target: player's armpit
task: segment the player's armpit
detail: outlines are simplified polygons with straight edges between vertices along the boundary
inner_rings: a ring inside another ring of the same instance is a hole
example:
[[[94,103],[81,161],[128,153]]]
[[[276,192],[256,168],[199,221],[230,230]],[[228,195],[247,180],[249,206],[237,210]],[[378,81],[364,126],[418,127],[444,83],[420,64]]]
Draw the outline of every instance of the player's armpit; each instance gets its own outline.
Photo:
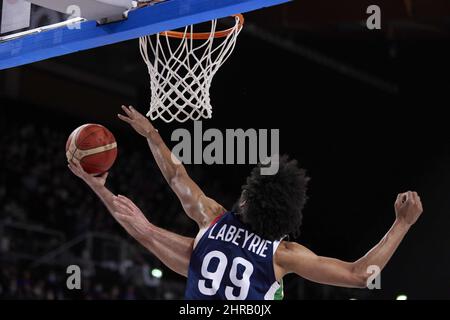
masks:
[[[297,243],[283,241],[278,248],[274,257],[274,262],[277,279],[281,279],[286,274],[291,273],[295,273],[300,276],[311,281],[323,284],[345,287],[356,288],[362,288],[366,287],[366,282],[369,274],[363,272],[356,267],[354,263],[342,261],[337,259],[319,256],[314,253],[305,247]]]

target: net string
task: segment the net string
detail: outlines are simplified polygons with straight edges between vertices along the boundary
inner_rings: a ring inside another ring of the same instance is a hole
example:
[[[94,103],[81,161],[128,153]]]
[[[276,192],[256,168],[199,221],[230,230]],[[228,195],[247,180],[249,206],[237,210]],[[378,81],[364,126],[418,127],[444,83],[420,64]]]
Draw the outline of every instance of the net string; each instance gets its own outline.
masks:
[[[184,27],[182,39],[174,39],[162,34],[153,35],[140,38],[140,48],[141,54],[147,66],[150,78],[151,94],[150,111],[146,114],[153,120],[159,118],[166,122],[176,121],[184,122],[190,119],[195,120],[212,117],[212,110],[210,92],[212,81],[219,68],[228,60],[236,46],[237,38],[242,29],[239,25],[239,19],[235,16],[235,25],[233,29],[226,37],[219,39],[214,38],[217,28],[217,20],[211,21],[211,31],[207,40],[197,40],[191,36],[194,32],[194,25]]]

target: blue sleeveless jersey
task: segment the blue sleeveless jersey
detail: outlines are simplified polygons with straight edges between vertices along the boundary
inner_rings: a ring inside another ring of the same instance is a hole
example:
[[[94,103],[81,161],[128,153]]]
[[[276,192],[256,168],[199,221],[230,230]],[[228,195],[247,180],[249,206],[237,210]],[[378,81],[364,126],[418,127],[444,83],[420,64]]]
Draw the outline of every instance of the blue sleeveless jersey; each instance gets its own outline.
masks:
[[[230,300],[273,300],[275,294],[280,287],[276,280],[273,265],[273,255],[280,241],[270,241],[263,239],[249,230],[247,226],[240,221],[233,212],[227,212],[211,225],[203,234],[199,234],[196,240],[197,242],[191,256],[185,295],[186,299],[211,300],[215,299]]]

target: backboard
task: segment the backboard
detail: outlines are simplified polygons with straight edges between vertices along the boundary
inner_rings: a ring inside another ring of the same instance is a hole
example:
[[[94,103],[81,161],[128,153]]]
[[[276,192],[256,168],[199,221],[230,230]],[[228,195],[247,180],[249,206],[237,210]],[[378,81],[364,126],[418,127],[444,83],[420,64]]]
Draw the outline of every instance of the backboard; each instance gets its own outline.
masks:
[[[158,0],[142,1],[120,0],[2,0],[1,22],[2,32],[0,36],[0,70],[19,66],[75,52],[116,43],[182,27],[232,15],[251,11],[291,1],[289,0]]]

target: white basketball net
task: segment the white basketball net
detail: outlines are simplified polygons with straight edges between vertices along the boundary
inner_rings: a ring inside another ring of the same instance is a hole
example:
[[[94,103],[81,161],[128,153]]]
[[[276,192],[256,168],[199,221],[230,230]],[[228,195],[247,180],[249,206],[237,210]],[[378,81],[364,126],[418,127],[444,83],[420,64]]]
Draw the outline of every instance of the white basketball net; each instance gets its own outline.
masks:
[[[181,34],[181,39],[169,37],[163,33],[140,38],[140,47],[143,58],[148,67],[151,87],[151,97],[150,110],[146,115],[153,120],[159,118],[166,122],[177,121],[184,122],[190,119],[195,120],[212,117],[212,108],[210,100],[210,88],[214,75],[230,56],[235,48],[237,38],[242,29],[239,18],[235,17],[235,24],[229,34],[221,38],[215,38],[217,20],[211,21],[211,31],[207,40],[197,40],[192,37],[194,25],[186,26]]]

